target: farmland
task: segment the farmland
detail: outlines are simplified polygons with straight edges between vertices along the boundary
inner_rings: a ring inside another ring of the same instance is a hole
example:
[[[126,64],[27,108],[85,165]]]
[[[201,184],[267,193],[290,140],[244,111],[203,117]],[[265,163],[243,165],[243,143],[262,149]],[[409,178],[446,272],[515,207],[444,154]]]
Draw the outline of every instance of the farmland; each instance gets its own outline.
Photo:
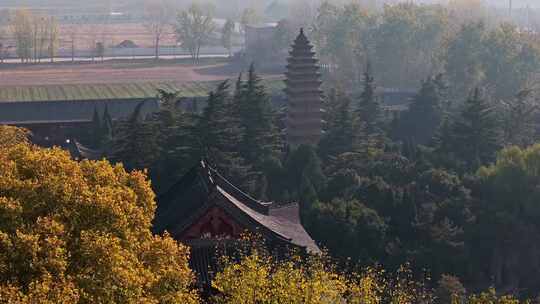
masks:
[[[175,83],[216,81],[235,78],[246,68],[218,60],[209,60],[197,65],[192,65],[184,61],[164,60],[156,62],[151,60],[117,61],[98,63],[70,64],[71,63],[53,64],[27,65],[0,66],[0,87],[55,85],[88,84],[140,83],[145,82],[171,82]],[[271,79],[281,78],[281,75],[273,74],[263,74],[262,78]]]
[[[220,81],[227,79],[235,79],[244,68],[218,59],[206,59],[199,65],[192,65],[189,60],[162,60],[157,62],[153,60],[115,61],[100,63],[71,64],[67,63],[28,65],[6,65],[0,66],[0,102],[64,100],[112,99],[144,98],[155,97],[157,88],[163,88],[172,91],[180,91],[181,96],[190,97],[196,97],[205,96]],[[283,86],[281,80],[282,76],[278,74],[263,74],[262,76],[271,91],[279,91]]]

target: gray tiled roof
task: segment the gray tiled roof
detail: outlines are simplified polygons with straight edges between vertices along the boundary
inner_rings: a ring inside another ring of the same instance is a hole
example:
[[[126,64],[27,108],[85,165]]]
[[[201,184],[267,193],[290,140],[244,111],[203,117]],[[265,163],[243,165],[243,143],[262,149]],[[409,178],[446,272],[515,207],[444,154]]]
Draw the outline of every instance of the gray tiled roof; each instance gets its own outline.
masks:
[[[257,222],[257,223],[290,242],[295,245],[305,248],[310,252],[318,252],[319,250],[313,239],[309,236],[299,221],[292,221],[289,217],[299,217],[298,213],[287,216],[283,216],[279,214],[273,215],[266,215],[258,212],[250,208],[222,189],[218,185],[217,189],[227,200],[236,206],[240,210]]]
[[[300,223],[298,204],[292,204],[281,207],[275,207],[270,203],[258,202],[232,185],[214,170],[208,167],[204,162],[200,163],[166,193],[158,198],[158,207],[154,224],[155,233],[161,233],[166,230],[171,232],[174,236],[178,236],[211,207],[218,206],[223,208],[238,221],[253,230],[262,232],[264,236],[292,245],[303,248],[310,252],[315,253],[320,251],[316,244]]]

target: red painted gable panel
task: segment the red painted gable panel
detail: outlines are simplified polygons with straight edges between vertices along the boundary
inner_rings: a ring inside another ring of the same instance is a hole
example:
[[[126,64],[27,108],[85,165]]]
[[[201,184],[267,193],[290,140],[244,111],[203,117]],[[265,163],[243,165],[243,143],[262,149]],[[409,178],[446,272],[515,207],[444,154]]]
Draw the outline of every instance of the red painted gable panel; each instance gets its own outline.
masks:
[[[181,239],[188,240],[210,238],[239,238],[246,228],[239,224],[222,209],[218,207],[213,207],[182,234]]]

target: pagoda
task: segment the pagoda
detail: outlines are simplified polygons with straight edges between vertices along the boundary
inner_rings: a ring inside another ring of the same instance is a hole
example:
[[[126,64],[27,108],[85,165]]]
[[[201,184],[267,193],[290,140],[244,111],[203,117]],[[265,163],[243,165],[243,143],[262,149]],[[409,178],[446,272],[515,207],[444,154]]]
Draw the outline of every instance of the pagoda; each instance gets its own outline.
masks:
[[[323,124],[322,117],[322,96],[321,83],[318,61],[315,56],[312,45],[305,35],[302,28],[300,33],[293,43],[288,62],[285,82],[286,86],[285,92],[287,96],[288,108],[288,112],[286,122],[288,145],[293,148],[303,144],[312,145],[317,145],[321,137]]]

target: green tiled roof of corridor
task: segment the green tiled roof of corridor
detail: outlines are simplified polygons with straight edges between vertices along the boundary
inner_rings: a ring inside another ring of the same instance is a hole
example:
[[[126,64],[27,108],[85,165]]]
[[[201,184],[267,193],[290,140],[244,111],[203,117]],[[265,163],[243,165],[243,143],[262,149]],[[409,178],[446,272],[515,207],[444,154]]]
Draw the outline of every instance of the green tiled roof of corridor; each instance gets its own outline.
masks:
[[[206,97],[211,90],[215,89],[219,81],[211,81],[209,82],[190,82],[184,83],[162,82],[148,82],[116,84],[76,84],[62,85],[24,86],[12,86],[0,87],[0,102],[30,102],[53,101],[105,100],[122,99],[140,99],[157,97],[157,89],[164,89],[170,91],[178,91],[181,97]],[[284,84],[282,80],[278,79],[263,80],[263,84],[267,87],[268,93],[273,94],[278,94],[284,89]],[[234,85],[234,80],[231,80],[231,85]]]

